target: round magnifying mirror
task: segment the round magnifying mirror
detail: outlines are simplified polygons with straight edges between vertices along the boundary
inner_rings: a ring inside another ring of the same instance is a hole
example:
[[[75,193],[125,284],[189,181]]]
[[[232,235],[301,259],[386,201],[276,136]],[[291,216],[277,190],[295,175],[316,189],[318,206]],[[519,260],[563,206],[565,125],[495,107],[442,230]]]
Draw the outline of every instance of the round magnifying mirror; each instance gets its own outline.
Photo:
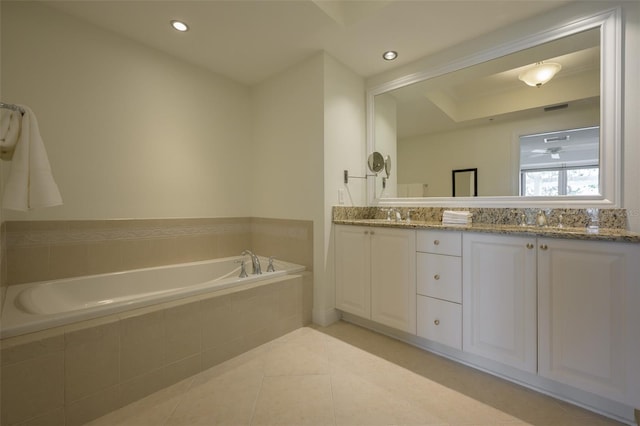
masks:
[[[369,155],[368,160],[368,166],[371,171],[375,173],[378,173],[384,169],[384,159],[382,155],[378,152],[374,152]]]

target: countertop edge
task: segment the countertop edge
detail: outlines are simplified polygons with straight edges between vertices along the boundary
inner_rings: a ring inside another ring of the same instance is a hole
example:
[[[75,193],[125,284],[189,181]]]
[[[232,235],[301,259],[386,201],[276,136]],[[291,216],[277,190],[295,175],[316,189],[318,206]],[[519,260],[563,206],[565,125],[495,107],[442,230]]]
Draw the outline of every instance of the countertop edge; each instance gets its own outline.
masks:
[[[418,221],[406,222],[398,222],[375,219],[347,219],[345,220],[332,220],[335,225],[346,225],[420,230],[424,229],[490,233],[508,235],[520,235],[538,237],[601,241],[640,244],[640,234],[618,229],[600,229],[596,232],[590,232],[585,228],[534,227],[530,226],[524,227],[514,226],[481,224],[461,225],[446,225],[439,222],[422,222]]]

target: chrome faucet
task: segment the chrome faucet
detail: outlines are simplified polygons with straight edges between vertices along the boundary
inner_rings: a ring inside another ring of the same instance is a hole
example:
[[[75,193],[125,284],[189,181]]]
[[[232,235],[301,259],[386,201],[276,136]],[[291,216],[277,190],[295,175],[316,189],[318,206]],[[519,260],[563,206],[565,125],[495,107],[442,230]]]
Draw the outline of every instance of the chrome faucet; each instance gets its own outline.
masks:
[[[258,275],[262,274],[261,267],[259,259],[255,254],[248,250],[244,250],[241,254],[242,256],[247,255],[251,256],[252,264],[252,274],[257,275]]]

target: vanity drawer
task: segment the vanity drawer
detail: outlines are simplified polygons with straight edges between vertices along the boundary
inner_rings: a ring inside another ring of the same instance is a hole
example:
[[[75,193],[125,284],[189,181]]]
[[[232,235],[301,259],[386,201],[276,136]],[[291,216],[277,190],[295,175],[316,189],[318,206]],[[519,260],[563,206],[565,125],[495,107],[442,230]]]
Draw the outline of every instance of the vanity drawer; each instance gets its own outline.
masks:
[[[462,236],[461,232],[449,231],[426,230],[417,232],[417,251],[430,253],[450,255],[453,256],[461,256],[461,252]]]
[[[426,296],[447,300],[452,302],[461,303],[462,299],[461,258],[452,256],[440,255],[417,252],[417,293]]]
[[[462,308],[460,304],[445,301],[428,297],[417,295],[417,332],[418,336],[452,347],[461,350],[462,348]]]

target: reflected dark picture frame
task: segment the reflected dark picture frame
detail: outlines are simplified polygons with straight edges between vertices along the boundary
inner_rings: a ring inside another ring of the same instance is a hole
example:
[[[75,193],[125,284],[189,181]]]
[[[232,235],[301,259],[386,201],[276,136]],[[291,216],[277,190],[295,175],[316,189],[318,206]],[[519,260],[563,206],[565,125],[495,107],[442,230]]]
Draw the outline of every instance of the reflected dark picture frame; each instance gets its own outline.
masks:
[[[452,170],[452,196],[455,197],[472,196],[477,197],[478,195],[477,185],[478,177],[478,168],[468,168],[466,169],[460,169]],[[468,174],[470,179],[472,179],[472,185],[469,185],[469,188],[473,187],[473,194],[456,194],[456,178],[458,174],[458,181],[463,178],[464,174]]]

